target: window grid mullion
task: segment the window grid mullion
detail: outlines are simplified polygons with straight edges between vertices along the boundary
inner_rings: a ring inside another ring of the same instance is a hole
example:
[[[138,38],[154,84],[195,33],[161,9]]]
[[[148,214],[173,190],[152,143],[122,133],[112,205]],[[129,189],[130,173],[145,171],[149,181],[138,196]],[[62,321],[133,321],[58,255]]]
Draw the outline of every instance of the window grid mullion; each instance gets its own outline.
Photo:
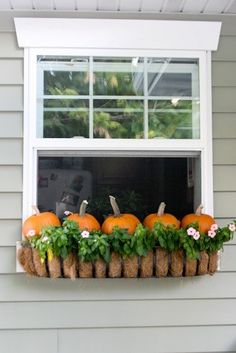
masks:
[[[147,62],[147,57],[144,57],[144,139],[148,139],[148,79]]]
[[[91,55],[89,58],[89,138],[93,139],[93,58]]]

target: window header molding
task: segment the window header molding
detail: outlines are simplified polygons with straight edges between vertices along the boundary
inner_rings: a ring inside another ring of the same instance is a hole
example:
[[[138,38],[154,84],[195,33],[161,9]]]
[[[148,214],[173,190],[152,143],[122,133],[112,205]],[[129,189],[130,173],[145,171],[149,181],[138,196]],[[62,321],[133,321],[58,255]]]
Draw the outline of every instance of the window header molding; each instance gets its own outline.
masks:
[[[197,50],[212,51],[217,50],[221,26],[221,22],[193,21],[169,21],[147,20],[101,19],[32,18],[16,18],[14,19],[19,47],[30,48],[75,48],[94,49],[98,48],[121,49],[138,49],[181,50]]]

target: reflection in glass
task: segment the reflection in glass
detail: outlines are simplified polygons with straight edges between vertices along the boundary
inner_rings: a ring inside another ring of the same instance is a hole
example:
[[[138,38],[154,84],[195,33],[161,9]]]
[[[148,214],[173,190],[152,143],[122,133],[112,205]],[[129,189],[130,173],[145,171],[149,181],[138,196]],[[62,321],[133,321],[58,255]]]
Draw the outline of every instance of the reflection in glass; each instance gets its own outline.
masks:
[[[135,138],[143,138],[143,126],[144,122],[143,117],[143,101],[135,100],[129,100],[122,99],[118,100],[94,100],[94,138]]]
[[[132,96],[143,95],[143,71],[144,73],[143,59],[135,58],[108,58],[100,57],[102,58],[95,57],[93,65],[94,69],[93,84],[94,95],[130,95]]]
[[[176,215],[180,219],[195,208],[195,202],[200,198],[201,192],[196,172],[199,158],[173,157],[135,157],[96,157],[92,155],[88,157],[73,157],[64,156],[50,157],[38,157],[38,176],[37,203],[41,211],[50,210],[56,212],[59,217],[64,218],[64,211],[78,212],[83,199],[89,200],[88,212],[92,213],[102,223],[107,215],[111,213],[111,206],[109,200],[109,195],[114,195],[117,199],[121,210],[125,213],[132,213],[138,216],[142,222],[146,215],[157,211],[159,203],[164,200],[168,206],[168,212]]]
[[[198,120],[196,126],[193,126],[192,113],[193,110],[192,107],[193,104],[191,100],[171,99],[173,100],[150,100],[148,104],[149,110],[149,130],[148,134],[149,138],[181,139],[189,139],[193,138],[193,134],[195,131],[195,138],[199,136],[199,124]]]

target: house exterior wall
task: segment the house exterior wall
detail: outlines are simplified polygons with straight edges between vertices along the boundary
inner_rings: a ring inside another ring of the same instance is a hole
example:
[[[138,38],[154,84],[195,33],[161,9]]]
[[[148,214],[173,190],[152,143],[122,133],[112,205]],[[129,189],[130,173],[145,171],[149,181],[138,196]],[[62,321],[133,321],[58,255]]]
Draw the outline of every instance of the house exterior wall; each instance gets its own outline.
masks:
[[[0,353],[43,353],[75,353],[118,353],[189,352],[236,352],[236,281],[235,240],[224,248],[221,271],[212,277],[206,276],[190,279],[186,278],[178,279],[173,278],[141,280],[126,279],[114,280],[54,280],[29,278],[24,274],[17,274],[15,270],[15,242],[21,239],[23,131],[23,50],[18,49],[11,14],[2,13],[0,19],[0,181]],[[222,20],[223,24],[218,51],[212,57],[213,111],[214,187],[214,199],[215,215],[219,223],[223,225],[236,218],[236,21],[235,17],[185,17],[183,19]]]

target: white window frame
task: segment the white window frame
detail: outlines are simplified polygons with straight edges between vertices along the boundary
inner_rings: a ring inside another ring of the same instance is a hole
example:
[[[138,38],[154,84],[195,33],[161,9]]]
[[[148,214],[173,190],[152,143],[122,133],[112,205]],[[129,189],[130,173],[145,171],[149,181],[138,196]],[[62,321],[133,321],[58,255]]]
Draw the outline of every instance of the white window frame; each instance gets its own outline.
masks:
[[[15,19],[18,41],[19,45],[24,47],[24,155],[23,182],[23,220],[31,214],[31,205],[37,203],[37,154],[39,150],[60,151],[71,151],[75,150],[86,151],[129,151],[176,152],[201,152],[201,200],[204,205],[205,212],[213,214],[212,133],[211,86],[211,51],[217,48],[221,23],[216,22],[148,21],[115,20],[27,19]],[[136,140],[132,139],[123,140],[117,139],[45,139],[36,137],[37,104],[36,100],[37,78],[37,55],[82,56],[107,56],[154,57],[199,58],[200,128],[200,139],[182,140],[173,139],[169,140],[149,139]],[[82,36],[78,42],[73,32],[77,29],[79,34],[83,28]],[[161,33],[157,38],[153,37],[154,30]],[[55,25],[51,32],[47,30],[51,25]],[[108,30],[104,38],[104,32]]]

